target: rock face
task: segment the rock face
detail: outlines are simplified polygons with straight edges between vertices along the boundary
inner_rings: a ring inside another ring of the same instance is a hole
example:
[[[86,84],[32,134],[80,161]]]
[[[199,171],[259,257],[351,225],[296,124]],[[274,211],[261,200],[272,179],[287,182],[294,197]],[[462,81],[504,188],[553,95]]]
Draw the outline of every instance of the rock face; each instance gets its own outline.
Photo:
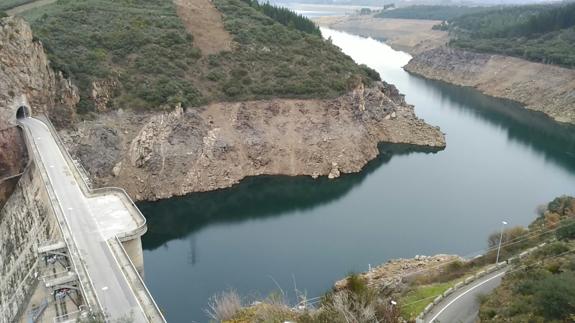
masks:
[[[15,181],[3,182],[1,179],[20,173],[26,163],[26,151],[20,131],[16,127],[16,114],[19,107],[24,106],[31,107],[32,113],[45,113],[59,126],[67,126],[75,121],[75,105],[79,99],[76,88],[68,81],[51,69],[41,43],[34,40],[29,25],[19,18],[9,17],[0,20],[0,207],[11,192]]]
[[[540,111],[560,122],[575,124],[575,70],[550,65],[531,62],[517,58],[495,55],[475,53],[446,47],[440,47],[416,55],[404,69],[408,71],[432,79],[440,80],[458,85],[473,87],[488,95],[512,100],[525,105],[529,109]]]
[[[69,125],[75,121],[75,106],[79,99],[77,89],[67,80],[51,69],[48,60],[41,43],[34,39],[30,27],[23,19],[15,17],[9,17],[0,20],[0,80],[0,130],[15,125],[16,110],[22,105],[26,105],[32,108],[32,113],[45,113],[58,127]]]
[[[98,185],[113,185],[124,187],[136,200],[155,200],[194,192],[214,190],[231,186],[248,176],[267,175],[300,175],[337,177],[344,173],[359,172],[365,164],[379,155],[378,142],[401,143],[440,148],[445,147],[445,139],[439,129],[426,124],[415,116],[412,106],[407,105],[395,87],[383,82],[374,87],[365,89],[361,86],[347,95],[331,100],[274,100],[232,103],[219,103],[185,111],[178,107],[171,113],[139,114],[119,111],[102,114],[97,120],[80,123],[77,130],[62,130],[62,135],[73,154],[83,163]]]

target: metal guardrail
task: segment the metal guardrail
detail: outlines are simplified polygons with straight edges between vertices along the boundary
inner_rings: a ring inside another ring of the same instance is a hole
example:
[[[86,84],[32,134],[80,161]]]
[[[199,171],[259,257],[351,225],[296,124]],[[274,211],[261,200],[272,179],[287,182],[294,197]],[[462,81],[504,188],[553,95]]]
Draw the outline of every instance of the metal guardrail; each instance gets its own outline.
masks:
[[[57,200],[54,189],[46,170],[44,163],[40,157],[39,160],[35,159],[38,169],[46,185],[46,189],[49,199],[50,205],[57,219],[57,222],[67,247],[70,252],[70,259],[75,272],[77,273],[81,291],[90,311],[102,312],[101,303],[97,295],[91,278],[85,264],[79,255],[78,247],[66,218],[60,204]],[[41,156],[33,140],[33,135],[25,125],[18,124],[27,134],[25,138],[26,145],[28,150],[31,154],[30,159],[34,156]],[[86,287],[90,287],[89,291]]]

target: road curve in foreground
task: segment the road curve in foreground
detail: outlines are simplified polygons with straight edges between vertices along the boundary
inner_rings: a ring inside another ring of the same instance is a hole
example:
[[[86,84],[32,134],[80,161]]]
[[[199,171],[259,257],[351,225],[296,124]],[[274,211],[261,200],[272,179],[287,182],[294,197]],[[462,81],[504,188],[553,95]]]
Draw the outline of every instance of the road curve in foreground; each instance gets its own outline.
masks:
[[[429,323],[475,323],[478,317],[480,304],[479,305],[478,296],[488,294],[500,285],[502,279],[508,268],[507,268],[488,274],[464,287],[450,295],[433,307],[433,308],[424,318],[424,322]]]

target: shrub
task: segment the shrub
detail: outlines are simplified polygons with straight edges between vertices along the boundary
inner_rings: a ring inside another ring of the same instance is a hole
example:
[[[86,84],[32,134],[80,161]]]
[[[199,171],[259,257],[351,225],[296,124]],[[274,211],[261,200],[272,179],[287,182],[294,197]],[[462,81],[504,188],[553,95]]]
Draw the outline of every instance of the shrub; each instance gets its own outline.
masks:
[[[355,273],[350,273],[348,277],[347,278],[347,289],[353,293],[359,295],[364,293],[368,290],[368,286],[367,285],[366,280],[359,275]]]
[[[560,320],[567,319],[571,313],[575,312],[575,273],[571,272],[556,275],[552,275],[536,283],[534,297],[538,310],[546,319],[555,320]]]
[[[556,236],[558,240],[568,240],[575,239],[575,219],[570,219],[565,221],[562,225],[556,232]]]

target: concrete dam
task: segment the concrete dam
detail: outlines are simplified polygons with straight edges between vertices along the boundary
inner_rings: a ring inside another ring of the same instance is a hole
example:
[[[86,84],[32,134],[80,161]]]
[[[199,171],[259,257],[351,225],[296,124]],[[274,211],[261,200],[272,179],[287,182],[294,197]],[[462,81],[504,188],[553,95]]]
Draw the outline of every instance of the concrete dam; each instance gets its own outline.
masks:
[[[20,105],[13,112],[12,122],[18,124],[24,134],[29,160],[23,173],[1,179],[0,181],[17,181],[15,190],[0,211],[0,323],[21,322],[72,322],[88,319],[98,322],[165,322],[164,317],[146,287],[142,277],[144,272],[141,237],[146,231],[146,220],[127,194],[120,188],[91,189],[86,175],[68,153],[49,120],[42,116],[31,116],[31,110],[25,105]]]

